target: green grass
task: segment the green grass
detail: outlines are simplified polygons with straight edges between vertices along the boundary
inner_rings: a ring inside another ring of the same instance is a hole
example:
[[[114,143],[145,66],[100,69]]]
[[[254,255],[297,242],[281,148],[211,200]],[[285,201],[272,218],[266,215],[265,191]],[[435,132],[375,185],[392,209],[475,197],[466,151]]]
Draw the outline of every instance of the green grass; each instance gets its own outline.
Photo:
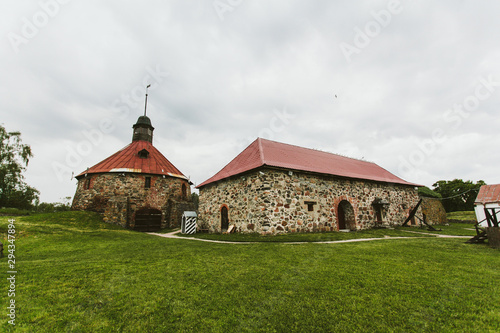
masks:
[[[463,220],[467,220],[465,221],[471,220],[476,221],[476,216],[474,211],[458,211],[454,212],[451,212],[447,213],[447,217],[448,219]]]
[[[252,244],[218,244],[179,239],[169,239],[125,230],[101,222],[98,215],[78,212],[16,217],[16,263],[18,272],[16,281],[17,331],[22,332],[362,332],[500,332],[500,251],[491,249],[486,245],[465,245],[462,239],[439,239],[434,237],[337,244],[318,244],[310,243],[286,244],[271,242]],[[0,236],[5,244],[7,218],[0,218]],[[2,313],[0,331],[14,331]],[[0,260],[0,278],[5,281],[6,257]],[[7,299],[4,287],[0,307],[6,311]]]
[[[400,230],[409,230],[439,235],[439,234],[444,235],[465,236],[469,236],[471,237],[477,234],[476,233],[475,228],[473,223],[449,223],[449,225],[433,225],[434,229],[442,230],[440,231],[430,231],[425,228],[415,228],[407,229],[409,228],[404,229],[400,228]]]
[[[440,225],[433,226],[440,231],[430,232],[426,228],[412,227],[397,227],[394,229],[372,229],[346,233],[342,232],[303,233],[294,233],[271,235],[263,235],[256,233],[234,233],[230,234],[204,233],[199,233],[191,235],[176,234],[181,237],[238,242],[317,242],[334,241],[355,239],[370,238],[403,237],[433,237],[426,234],[443,234],[459,236],[468,236],[473,237],[476,233],[473,224],[456,223],[452,223],[448,226]],[[407,232],[412,230],[412,233]]]

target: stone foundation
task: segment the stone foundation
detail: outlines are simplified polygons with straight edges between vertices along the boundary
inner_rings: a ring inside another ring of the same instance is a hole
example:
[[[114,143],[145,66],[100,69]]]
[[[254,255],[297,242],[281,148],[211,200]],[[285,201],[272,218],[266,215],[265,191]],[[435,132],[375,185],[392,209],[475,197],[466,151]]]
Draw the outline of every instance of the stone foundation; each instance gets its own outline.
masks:
[[[221,232],[221,207],[228,206],[229,225],[235,225],[236,231],[266,233],[335,231],[341,229],[361,230],[380,225],[398,225],[403,223],[409,212],[420,201],[417,192],[412,186],[357,180],[343,179],[331,176],[311,174],[271,168],[263,168],[256,171],[210,184],[200,188],[199,228],[207,229],[211,232]],[[420,208],[417,215],[422,217]]]

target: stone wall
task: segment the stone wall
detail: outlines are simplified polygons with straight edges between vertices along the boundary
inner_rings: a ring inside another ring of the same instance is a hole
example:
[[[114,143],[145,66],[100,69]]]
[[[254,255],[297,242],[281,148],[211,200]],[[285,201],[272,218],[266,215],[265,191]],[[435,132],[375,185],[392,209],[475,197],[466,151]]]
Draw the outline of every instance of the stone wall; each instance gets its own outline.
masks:
[[[103,213],[105,221],[127,227],[134,228],[135,214],[138,210],[145,208],[157,209],[162,211],[162,227],[170,227],[179,226],[183,209],[192,210],[190,186],[187,180],[174,177],[166,177],[155,175],[127,173],[105,173],[89,175],[78,180],[77,189],[73,200],[72,209],[77,210],[89,210]],[[151,183],[150,188],[145,188],[146,177],[151,177]],[[182,189],[183,184],[187,190],[184,197]]]
[[[389,203],[381,207],[382,223],[386,225],[402,224],[410,211],[418,202],[419,198],[416,190],[411,186],[344,179],[336,177],[311,174],[268,168],[263,168],[256,171],[207,185],[200,189],[199,227],[214,232],[221,232],[221,206],[226,205],[229,211],[229,225],[234,224],[238,231],[266,233],[317,231],[333,231],[339,229],[338,211],[340,207],[352,207],[344,212],[344,219],[349,220],[349,210],[353,219],[352,224],[346,223],[346,228],[357,230],[369,228],[376,225],[376,212],[373,203],[376,199]]]
[[[421,205],[422,213],[426,215],[426,219],[429,224],[442,224],[447,223],[447,217],[446,212],[442,204],[441,200],[433,198],[422,197],[422,203]]]

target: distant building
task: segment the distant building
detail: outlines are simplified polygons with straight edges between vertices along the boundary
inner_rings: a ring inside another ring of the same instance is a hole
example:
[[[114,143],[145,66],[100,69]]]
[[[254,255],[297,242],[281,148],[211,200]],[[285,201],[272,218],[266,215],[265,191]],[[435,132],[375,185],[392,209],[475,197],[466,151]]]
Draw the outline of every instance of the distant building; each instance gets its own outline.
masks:
[[[358,230],[381,225],[391,225],[402,224],[410,211],[419,201],[416,185],[401,179],[374,163],[345,157],[338,155],[258,138],[219,172],[198,186],[200,193],[199,218],[199,226],[212,232],[226,231],[233,224],[237,231],[246,232],[273,233],[286,232],[352,230]],[[416,215],[421,218],[422,214],[420,208]]]
[[[474,207],[477,220],[482,226],[487,227],[486,216],[484,210],[486,208],[493,208],[497,215],[497,220],[500,220],[500,184],[494,185],[482,185],[475,201],[475,207]]]
[[[180,225],[182,213],[186,210],[194,210],[191,200],[190,181],[152,145],[154,129],[149,118],[141,115],[133,127],[133,134],[132,143],[104,160],[76,176],[78,183],[72,206],[73,210],[88,210],[103,213],[105,221],[138,230],[155,230],[165,227],[174,227]]]

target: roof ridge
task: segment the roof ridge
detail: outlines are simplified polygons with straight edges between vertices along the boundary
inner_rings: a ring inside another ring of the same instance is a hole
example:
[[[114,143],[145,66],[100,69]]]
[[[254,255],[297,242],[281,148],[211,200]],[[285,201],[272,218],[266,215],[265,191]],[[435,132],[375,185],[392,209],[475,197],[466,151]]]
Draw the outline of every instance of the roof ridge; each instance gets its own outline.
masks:
[[[265,164],[265,156],[263,150],[262,142],[262,138],[258,137],[257,140],[258,141],[259,153],[262,165],[263,164]]]
[[[325,151],[320,149],[304,147],[292,144],[279,142],[278,141],[261,138],[257,139],[276,143],[281,145],[285,145],[298,148],[301,149],[312,150],[310,151],[321,152],[327,154],[335,155],[341,157],[350,159],[363,162],[374,164],[376,165],[376,163],[372,161],[368,161],[366,160],[348,156],[343,154],[335,153],[329,151]]]

